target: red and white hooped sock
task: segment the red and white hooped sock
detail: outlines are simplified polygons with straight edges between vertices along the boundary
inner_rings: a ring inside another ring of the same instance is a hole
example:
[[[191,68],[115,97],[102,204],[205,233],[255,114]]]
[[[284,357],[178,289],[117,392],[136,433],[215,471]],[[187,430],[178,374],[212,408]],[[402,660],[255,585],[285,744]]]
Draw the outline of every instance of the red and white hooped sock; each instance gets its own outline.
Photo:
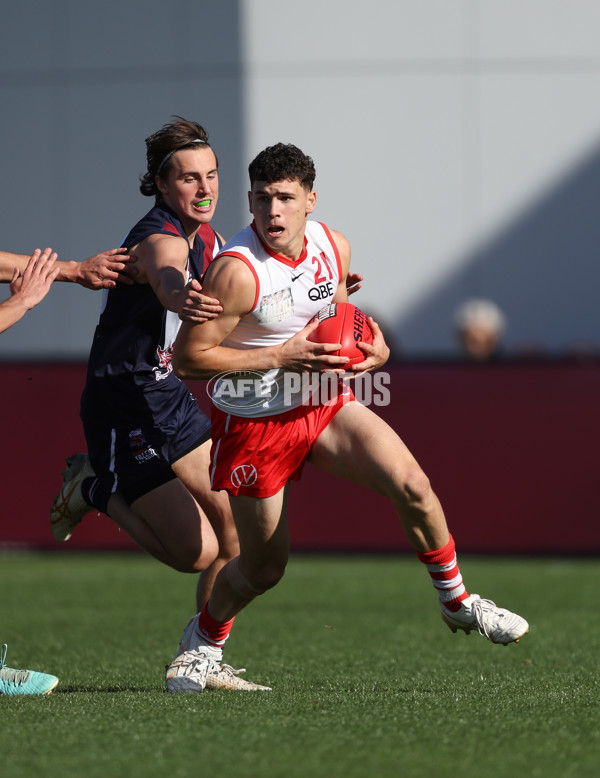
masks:
[[[464,584],[457,562],[454,539],[450,534],[449,542],[442,548],[426,552],[418,552],[418,557],[426,566],[435,588],[438,592],[438,600],[449,610],[455,612],[460,610],[461,602],[469,597]]]
[[[228,621],[224,622],[218,622],[211,617],[208,611],[208,605],[205,605],[198,618],[198,631],[202,638],[210,645],[216,648],[222,648],[230,633],[235,617]]]

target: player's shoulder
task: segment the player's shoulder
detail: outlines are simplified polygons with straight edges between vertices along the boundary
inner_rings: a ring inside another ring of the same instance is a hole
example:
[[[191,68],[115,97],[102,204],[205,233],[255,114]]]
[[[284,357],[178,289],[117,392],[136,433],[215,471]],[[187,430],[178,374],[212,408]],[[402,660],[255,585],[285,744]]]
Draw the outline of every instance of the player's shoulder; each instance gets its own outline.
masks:
[[[210,264],[203,278],[203,293],[219,299],[226,310],[230,312],[234,310],[244,312],[250,310],[256,296],[257,282],[256,273],[246,259],[234,254],[222,253]]]
[[[227,253],[232,254],[238,253],[241,251],[255,251],[257,247],[260,243],[256,232],[251,225],[249,225],[241,230],[232,237],[226,241],[220,251],[220,255]]]
[[[342,232],[331,229],[330,233],[340,252],[348,252],[350,249],[350,242]]]
[[[215,283],[223,284],[227,286],[248,282],[253,276],[252,272],[245,257],[233,251],[229,252],[224,248],[211,264],[208,269],[205,277],[205,281],[210,278]]]
[[[255,286],[256,280],[256,263],[260,261],[260,257],[265,253],[255,230],[249,225],[231,238],[223,247],[218,254],[207,272],[213,280],[219,278],[219,283],[238,285],[238,284]]]
[[[152,247],[160,243],[160,239],[174,239],[188,244],[182,227],[176,215],[157,203],[138,221],[130,231],[123,244],[130,250],[142,249]],[[170,246],[175,244],[162,243]]]
[[[166,266],[176,268],[183,271],[186,266],[188,259],[189,244],[181,236],[158,234],[154,233],[147,236],[134,246],[130,251],[136,258],[136,267],[138,271],[136,282],[141,283],[148,283],[155,273]]]
[[[307,232],[312,237],[316,237],[321,234],[325,236],[329,240],[335,243],[339,250],[349,248],[350,245],[348,240],[343,233],[330,227],[322,222],[314,220],[309,220],[307,223]]]
[[[136,248],[136,253],[144,254],[149,258],[159,258],[167,252],[169,256],[174,254],[186,259],[189,251],[189,243],[182,235],[153,233],[143,239]]]

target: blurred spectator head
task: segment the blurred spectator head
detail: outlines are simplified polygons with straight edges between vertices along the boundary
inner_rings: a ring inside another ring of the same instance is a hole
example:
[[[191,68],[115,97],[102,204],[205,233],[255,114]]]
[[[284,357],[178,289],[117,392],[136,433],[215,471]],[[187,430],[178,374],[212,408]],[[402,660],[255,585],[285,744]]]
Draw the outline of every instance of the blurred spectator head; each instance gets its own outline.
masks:
[[[492,300],[482,299],[472,299],[466,301],[457,308],[454,314],[454,322],[455,332],[462,351],[465,356],[475,361],[486,361],[497,356],[502,344],[502,340],[506,329],[506,319],[500,308]]]

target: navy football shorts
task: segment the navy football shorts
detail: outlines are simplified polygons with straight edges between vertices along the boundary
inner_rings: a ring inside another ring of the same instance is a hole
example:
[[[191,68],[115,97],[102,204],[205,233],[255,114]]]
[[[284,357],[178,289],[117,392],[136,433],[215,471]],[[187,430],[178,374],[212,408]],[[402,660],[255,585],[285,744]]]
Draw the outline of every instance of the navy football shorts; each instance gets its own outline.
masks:
[[[210,420],[199,408],[195,399],[189,393],[159,426],[146,423],[136,424],[134,420],[129,423],[120,422],[112,427],[110,421],[99,423],[94,419],[82,419],[91,464],[103,487],[111,493],[118,491],[129,504],[143,495],[176,477],[170,465],[210,439]]]

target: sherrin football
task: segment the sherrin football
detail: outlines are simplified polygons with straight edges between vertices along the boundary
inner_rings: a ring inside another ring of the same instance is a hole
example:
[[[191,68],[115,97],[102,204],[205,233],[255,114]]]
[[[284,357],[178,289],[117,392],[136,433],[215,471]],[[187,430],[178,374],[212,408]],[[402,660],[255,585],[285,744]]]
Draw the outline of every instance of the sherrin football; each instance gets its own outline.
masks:
[[[351,358],[345,367],[364,361],[366,355],[358,347],[359,341],[369,344],[373,343],[373,333],[366,316],[362,310],[350,303],[332,303],[323,307],[318,313],[316,317],[319,321],[319,326],[309,334],[308,340],[318,343],[340,343],[342,348],[332,353],[333,356],[346,356]]]

